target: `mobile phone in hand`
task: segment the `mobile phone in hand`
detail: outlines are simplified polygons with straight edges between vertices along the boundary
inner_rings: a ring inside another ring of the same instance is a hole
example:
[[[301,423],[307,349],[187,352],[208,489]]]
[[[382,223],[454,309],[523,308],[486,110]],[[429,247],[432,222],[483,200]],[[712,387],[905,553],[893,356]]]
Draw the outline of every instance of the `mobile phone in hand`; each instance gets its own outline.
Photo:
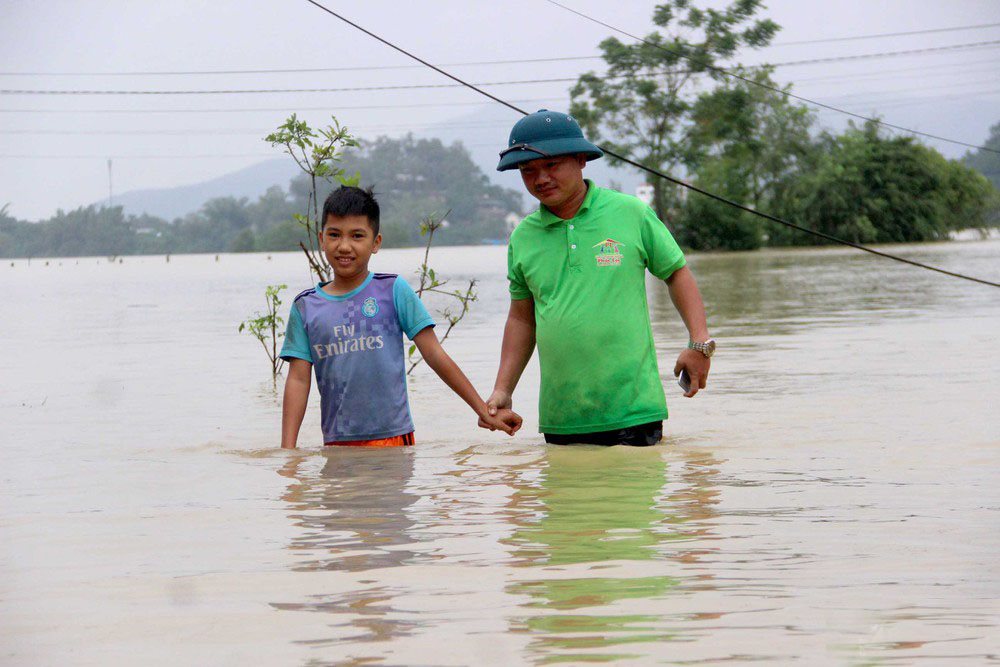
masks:
[[[678,378],[678,385],[682,388],[685,393],[689,393],[691,386],[691,380],[686,370],[687,369],[682,369],[680,374]]]

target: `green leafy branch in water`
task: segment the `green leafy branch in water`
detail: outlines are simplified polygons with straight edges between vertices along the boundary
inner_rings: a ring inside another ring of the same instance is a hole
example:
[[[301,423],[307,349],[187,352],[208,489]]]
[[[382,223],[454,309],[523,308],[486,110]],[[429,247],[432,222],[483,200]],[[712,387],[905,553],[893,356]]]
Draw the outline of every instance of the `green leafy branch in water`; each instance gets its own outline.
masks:
[[[293,219],[305,228],[306,242],[299,241],[311,271],[321,281],[329,281],[331,269],[319,245],[321,227],[318,186],[322,183],[332,184],[334,180],[344,185],[357,185],[361,175],[347,176],[344,168],[340,166],[344,149],[359,146],[358,141],[332,116],[332,124],[324,128],[313,128],[293,114],[274,131],[263,139],[274,147],[282,147],[309,179],[310,186],[305,214],[294,214]],[[268,356],[271,365],[272,379],[275,384],[283,362],[278,356],[278,339],[285,335],[281,330],[284,320],[277,314],[282,302],[278,294],[288,285],[269,285],[265,291],[267,309],[263,314],[258,311],[239,325],[239,332],[247,331],[260,341]]]
[[[318,186],[322,183],[331,184],[335,181],[343,185],[357,186],[360,181],[360,173],[348,176],[345,169],[338,164],[342,162],[344,149],[358,146],[359,142],[331,115],[332,124],[324,128],[312,128],[304,121],[298,120],[296,114],[292,114],[276,131],[266,136],[264,140],[274,147],[281,147],[309,178],[310,187],[305,214],[294,214],[293,219],[305,228],[308,246],[303,242],[298,243],[306,256],[311,270],[321,283],[330,280],[330,267],[320,247],[318,239],[321,227]]]
[[[266,309],[264,313],[257,311],[249,318],[240,324],[238,329],[240,333],[247,331],[259,341],[267,354],[271,364],[272,379],[276,386],[277,376],[284,361],[278,356],[278,339],[285,335],[281,330],[285,320],[277,314],[282,303],[279,295],[281,291],[288,287],[284,284],[279,285],[270,285],[265,289]]]
[[[441,294],[459,301],[457,305],[447,307],[440,313],[448,322],[448,327],[439,341],[443,344],[453,329],[469,311],[471,303],[477,300],[477,294],[475,290],[476,280],[472,279],[464,290],[448,290],[442,289],[449,281],[439,280],[435,270],[428,265],[429,254],[435,232],[445,224],[450,210],[438,219],[433,215],[425,217],[420,224],[420,234],[427,237],[423,261],[418,270],[419,276],[419,285],[416,293],[421,300],[426,292]],[[416,344],[411,344],[408,351],[410,363],[407,374],[411,373],[422,360],[417,351]],[[457,306],[457,312],[453,310]]]

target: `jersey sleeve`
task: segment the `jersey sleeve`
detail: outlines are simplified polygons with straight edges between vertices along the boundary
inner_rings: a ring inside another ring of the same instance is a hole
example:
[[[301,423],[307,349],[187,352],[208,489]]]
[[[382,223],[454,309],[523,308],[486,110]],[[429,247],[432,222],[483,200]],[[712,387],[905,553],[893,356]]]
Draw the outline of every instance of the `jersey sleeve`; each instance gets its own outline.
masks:
[[[287,362],[294,358],[301,359],[313,363],[308,337],[298,308],[294,302],[291,307],[281,352],[279,356]]]
[[[393,299],[395,308],[400,325],[407,338],[411,340],[426,327],[436,325],[423,303],[404,278],[397,277],[393,286]]]
[[[647,268],[656,277],[665,280],[677,270],[683,267],[686,263],[683,253],[664,223],[660,221],[653,210],[645,205],[641,229],[641,235]]]
[[[519,300],[526,299],[532,296],[525,279],[519,263],[516,261],[513,248],[513,243],[512,241],[508,243],[507,257],[509,291],[512,300]]]

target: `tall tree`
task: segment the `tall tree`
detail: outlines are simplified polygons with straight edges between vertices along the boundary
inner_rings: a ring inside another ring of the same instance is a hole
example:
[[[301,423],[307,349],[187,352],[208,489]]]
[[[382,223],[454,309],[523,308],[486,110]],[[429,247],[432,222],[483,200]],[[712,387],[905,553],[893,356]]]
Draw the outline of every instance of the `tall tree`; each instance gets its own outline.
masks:
[[[724,76],[719,70],[721,62],[732,59],[742,47],[759,48],[767,45],[780,27],[769,19],[755,20],[754,16],[762,6],[761,0],[737,0],[724,9],[698,8],[688,0],[672,0],[655,6],[652,19],[658,30],[646,36],[643,43],[625,44],[613,36],[600,43],[607,69],[603,76],[592,72],[581,76],[572,90],[571,112],[592,137],[618,153],[648,167],[670,172],[697,162],[699,157],[691,139],[691,117],[696,89],[706,80],[718,80]],[[680,201],[676,187],[653,177],[654,210],[664,221]]]
[[[968,152],[962,160],[965,164],[979,171],[991,181],[995,188],[1000,189],[1000,154],[996,151],[1000,151],[1000,122],[990,127],[990,134],[983,146],[991,150],[978,149],[974,152]]]
[[[743,74],[749,81],[735,79],[699,96],[692,110],[692,129],[690,136],[695,158],[689,166],[695,183],[703,188],[759,210],[778,213],[784,209],[790,178],[800,170],[809,169],[817,157],[810,131],[814,117],[807,107],[791,102],[788,97],[776,91],[780,88],[771,78],[768,68]],[[758,217],[714,200],[695,194],[687,198],[681,212],[678,239],[683,245],[695,248],[753,249],[765,241],[764,232],[769,229]]]
[[[982,227],[987,224],[985,216],[995,191],[985,177],[957,161],[950,160],[911,137],[894,137],[883,134],[877,124],[868,121],[861,127],[853,125],[840,136],[825,135],[821,141],[820,158],[815,169],[792,180],[787,217],[806,226],[853,242],[906,242],[945,239],[952,230]],[[816,239],[799,234],[785,238],[788,243],[817,243]]]

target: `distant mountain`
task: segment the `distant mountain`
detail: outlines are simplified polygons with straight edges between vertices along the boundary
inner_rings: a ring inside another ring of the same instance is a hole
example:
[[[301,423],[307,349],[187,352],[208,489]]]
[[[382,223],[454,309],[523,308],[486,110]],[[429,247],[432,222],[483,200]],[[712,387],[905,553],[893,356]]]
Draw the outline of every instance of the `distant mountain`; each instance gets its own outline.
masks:
[[[204,182],[186,186],[128,191],[114,197],[114,204],[123,206],[126,214],[147,213],[169,221],[197,210],[208,200],[218,197],[246,197],[253,201],[270,187],[278,185],[287,191],[290,180],[300,172],[291,159],[271,159]],[[484,109],[444,121],[423,131],[412,133],[419,138],[438,138],[447,146],[459,140],[469,152],[472,159],[494,184],[522,191],[521,180],[515,172],[496,172],[499,151],[505,143],[511,126],[519,116],[511,110],[497,106]],[[634,194],[636,186],[644,182],[644,178],[631,168],[612,168],[608,158],[589,162],[583,174],[605,188],[615,183],[625,192]],[[533,209],[536,203],[525,196],[524,200]]]
[[[297,167],[290,159],[272,159],[201,183],[171,188],[136,190],[115,196],[114,203],[123,206],[127,214],[147,213],[168,220],[172,220],[197,210],[208,200],[218,197],[246,197],[253,201],[271,186],[278,185],[287,190],[289,182],[298,171]]]

